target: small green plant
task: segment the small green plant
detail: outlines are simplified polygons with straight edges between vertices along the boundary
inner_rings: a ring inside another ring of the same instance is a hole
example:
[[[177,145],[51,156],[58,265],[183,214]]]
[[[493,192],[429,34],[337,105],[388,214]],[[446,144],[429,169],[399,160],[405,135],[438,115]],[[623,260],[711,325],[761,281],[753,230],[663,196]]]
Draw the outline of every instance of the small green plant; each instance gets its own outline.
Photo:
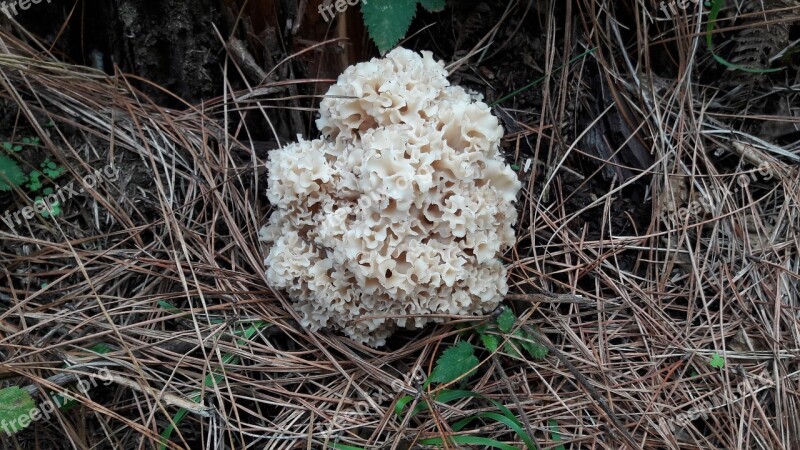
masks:
[[[31,422],[31,412],[35,410],[35,404],[31,395],[26,391],[16,386],[12,386],[0,390],[0,430],[8,434],[14,434],[26,428]]]
[[[62,175],[66,170],[48,159],[41,164],[42,171],[34,170],[26,175],[12,155],[23,150],[25,146],[34,147],[38,147],[41,140],[37,137],[24,137],[17,143],[6,141],[2,142],[2,148],[6,154],[0,154],[0,191],[7,191],[27,183],[26,187],[32,192],[35,192],[42,188],[43,184],[41,178],[43,175],[52,180]]]
[[[547,347],[539,343],[536,337],[521,329],[513,330],[518,319],[510,309],[506,309],[492,322],[478,326],[475,331],[486,350],[492,353],[497,352],[501,346],[505,353],[514,358],[522,358],[521,348],[525,350],[535,359],[541,359],[548,355]],[[476,372],[480,362],[475,353],[476,349],[469,341],[463,340],[454,346],[444,350],[423,387],[428,388],[431,383],[447,384],[460,379],[465,381]],[[460,432],[469,424],[477,420],[487,420],[502,423],[514,431],[529,449],[537,448],[531,436],[527,434],[514,414],[500,403],[468,390],[439,389],[432,400],[441,403],[447,403],[466,398],[479,398],[490,402],[499,412],[489,411],[464,418],[452,425],[453,432]],[[460,446],[472,445],[503,449],[516,449],[514,447],[492,439],[469,435],[448,436],[448,443]],[[407,395],[398,400],[395,406],[395,413],[401,417],[407,405],[414,400],[415,396]],[[438,437],[420,440],[419,444],[441,446],[445,444],[444,438]],[[412,417],[430,406],[428,402],[423,400],[414,407],[408,414]]]
[[[381,54],[384,54],[395,46],[406,34],[416,13],[418,4],[430,12],[438,12],[443,10],[445,6],[445,0],[372,0],[368,2],[362,2],[361,8],[364,22],[371,37]]]
[[[60,202],[56,201],[50,204],[47,203],[42,196],[37,196],[34,201],[34,203],[41,203],[45,205],[44,210],[40,213],[44,218],[57,217],[62,213]],[[54,193],[53,189],[48,187],[43,190],[43,195],[48,196],[52,195]]]
[[[47,159],[40,164],[40,166],[45,176],[50,179],[54,180],[64,174],[66,170],[64,167],[60,167],[54,162],[49,159]]]
[[[478,327],[476,331],[479,335],[482,342],[487,350],[494,353],[498,351],[501,341],[500,337],[504,336],[508,337],[503,345],[503,350],[509,355],[519,359],[523,357],[520,349],[524,349],[533,359],[542,359],[547,356],[548,352],[547,347],[539,343],[537,337],[522,329],[513,330],[517,318],[510,309],[506,309],[497,317],[495,324],[485,324]]]
[[[11,191],[14,187],[22,185],[27,179],[24,173],[14,159],[6,155],[0,154],[0,191]]]
[[[32,192],[38,192],[43,186],[45,180],[54,180],[62,176],[66,171],[65,167],[61,167],[49,159],[45,159],[40,165],[41,170],[32,170],[29,175],[29,181],[26,187]],[[46,179],[43,181],[42,178]]]
[[[725,366],[725,359],[717,353],[714,353],[711,358],[709,362],[710,366],[714,368],[721,369]]]
[[[468,378],[474,374],[479,364],[479,360],[475,355],[475,349],[468,341],[462,341],[452,347],[446,349],[440,357],[433,371],[426,381],[425,388],[432,382],[441,383],[448,383],[461,377]]]
[[[0,153],[0,191],[9,191],[16,187],[24,185],[30,193],[37,193],[43,188],[46,181],[52,181],[61,177],[67,170],[48,158],[40,164],[40,170],[33,170],[26,175],[12,155],[21,151],[25,146],[38,147],[40,143],[39,137],[24,137],[18,144],[8,141],[2,142],[2,148],[6,154]],[[39,212],[41,208],[37,205],[42,203],[46,206],[40,214],[45,218],[56,217],[62,214],[60,202],[56,201],[48,204],[45,200],[45,196],[51,196],[54,192],[53,188],[48,187],[43,190],[41,195],[35,197],[34,202]]]
[[[37,170],[30,171],[28,184],[26,186],[31,192],[35,192],[42,188],[43,184],[41,179],[42,173]]]

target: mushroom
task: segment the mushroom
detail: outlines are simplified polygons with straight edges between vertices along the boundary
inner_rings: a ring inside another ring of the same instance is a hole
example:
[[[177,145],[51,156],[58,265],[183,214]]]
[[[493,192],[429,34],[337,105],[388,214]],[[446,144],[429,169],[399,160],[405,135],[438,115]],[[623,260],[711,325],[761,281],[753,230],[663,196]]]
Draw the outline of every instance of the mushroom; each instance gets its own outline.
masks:
[[[275,210],[259,237],[267,245],[266,278],[274,288],[287,290],[303,326],[316,330],[324,328],[339,330],[358,341],[377,348],[398,328],[418,329],[429,323],[443,321],[442,315],[479,315],[495,308],[507,292],[506,271],[499,257],[515,240],[513,228],[517,215],[514,203],[521,184],[498,150],[504,130],[481,98],[449,84],[443,62],[435,61],[430,53],[397,48],[384,57],[348,67],[322,100],[317,125],[324,137],[310,141],[298,136],[298,141],[269,154],[268,197]]]

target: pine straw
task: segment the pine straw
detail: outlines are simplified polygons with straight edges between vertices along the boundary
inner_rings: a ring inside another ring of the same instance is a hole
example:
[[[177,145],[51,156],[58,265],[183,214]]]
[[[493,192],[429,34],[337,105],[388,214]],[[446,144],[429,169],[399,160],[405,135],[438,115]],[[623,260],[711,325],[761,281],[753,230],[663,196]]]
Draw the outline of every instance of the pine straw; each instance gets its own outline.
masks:
[[[113,77],[59,63],[46,53],[1,34],[0,77],[3,99],[19,107],[19,121],[42,138],[43,151],[66,166],[77,184],[89,172],[112,163],[123,170],[118,182],[84,186],[86,193],[70,200],[58,220],[31,220],[14,234],[2,227],[0,302],[0,378],[38,394],[63,390],[76,375],[88,379],[108,369],[114,382],[75,396],[80,406],[37,422],[16,437],[3,437],[5,448],[153,448],[181,405],[191,410],[173,436],[170,448],[321,448],[335,442],[372,448],[410,448],[420,438],[449,435],[456,420],[492,407],[477,399],[436,406],[409,420],[393,415],[393,403],[408,392],[424,400],[420,378],[459,334],[453,323],[402,335],[392,348],[372,350],[331,333],[310,333],[298,327],[288,299],[265,285],[258,231],[270,213],[264,194],[264,155],[252,150],[243,116],[295,102],[311,107],[312,99],[280,98],[280,85],[268,85],[271,98],[233,91],[201,108],[169,111],[152,104],[121,76]],[[798,397],[799,175],[789,156],[733,127],[734,120],[754,119],[735,110],[733,118],[708,111],[718,87],[700,85],[690,74],[663,81],[620,56],[617,24],[586,2],[578,4],[581,30],[592,30],[591,41],[554,44],[557,19],[551,15],[544,27],[548,44],[541,108],[532,121],[520,121],[505,140],[520,166],[530,157],[547,163],[533,165],[520,203],[519,244],[507,254],[512,305],[526,324],[537,326],[586,380],[578,381],[563,360],[553,355],[542,361],[519,361],[504,355],[484,356],[481,368],[465,387],[502,403],[517,414],[542,449],[556,446],[550,425],[555,421],[563,443],[574,448],[626,448],[626,433],[642,448],[799,448]],[[583,64],[558,67],[590,46],[614,99],[629,110],[640,137],[652,147],[653,165],[577,208],[575,197],[594,186],[601,175],[582,166],[577,156],[598,157],[552,124],[568,123],[568,112],[587,88]],[[683,18],[679,51],[684,61],[704,57],[693,39],[703,39],[693,18]],[[645,218],[624,210],[620,198],[648,184],[652,195]],[[469,433],[522,445],[505,427],[489,422]],[[236,334],[256,320],[271,324],[248,341]],[[718,164],[716,149],[742,160],[726,170]],[[763,162],[769,173],[745,185]],[[727,361],[722,370],[709,365],[715,353]],[[656,14],[656,6],[638,4],[639,15]],[[13,209],[32,201],[19,190]],[[87,350],[102,342],[111,351],[102,354]],[[646,36],[633,38],[641,49],[651,45]],[[590,391],[605,398],[611,418]],[[527,15],[524,1],[510,6]],[[617,229],[621,218],[630,225],[624,233]],[[218,384],[208,374],[224,374]],[[192,394],[204,392],[194,406]],[[797,146],[783,150],[799,155]]]

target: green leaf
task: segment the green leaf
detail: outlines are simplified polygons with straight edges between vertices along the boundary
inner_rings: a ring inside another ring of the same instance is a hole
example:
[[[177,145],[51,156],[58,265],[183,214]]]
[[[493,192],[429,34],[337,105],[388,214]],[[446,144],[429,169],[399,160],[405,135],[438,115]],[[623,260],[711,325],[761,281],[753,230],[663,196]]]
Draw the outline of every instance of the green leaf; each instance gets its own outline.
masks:
[[[461,377],[462,375],[471,376],[479,363],[478,359],[474,354],[474,347],[468,341],[461,341],[456,345],[445,350],[437,361],[436,365],[425,384],[426,388],[431,382],[444,383],[448,383]]]
[[[364,22],[372,39],[382,55],[395,46],[406,34],[415,15],[418,0],[371,0],[367,2],[362,2],[361,7]]]
[[[104,354],[112,352],[113,350],[111,347],[104,343],[98,343],[89,348],[90,351],[93,352],[100,354]]]
[[[32,170],[29,175],[29,182],[27,185],[28,189],[33,192],[38,191],[43,186],[40,179],[42,173],[36,170]]]
[[[435,397],[435,401],[440,403],[447,404],[454,401],[469,398],[477,398],[485,400],[489,402],[495,407],[500,410],[502,414],[521,426],[519,422],[509,409],[495,400],[489,399],[480,394],[471,391],[461,390],[450,390],[444,389]],[[420,412],[428,407],[428,403],[426,401],[422,401],[415,406],[415,408],[409,413],[409,417],[413,417]]]
[[[548,355],[549,351],[547,347],[539,343],[534,337],[523,331],[519,330],[519,332],[513,334],[521,338],[516,340],[534,359],[539,360],[544,359]]]
[[[713,354],[711,359],[709,362],[711,366],[711,367],[721,369],[725,366],[725,359],[722,357],[717,353],[716,353],[714,354]]]
[[[64,174],[66,170],[64,167],[60,167],[54,162],[46,158],[46,160],[40,164],[42,171],[49,179],[53,180],[59,177]]]
[[[562,441],[562,437],[560,433],[557,421],[551,418],[548,422],[548,426],[550,430],[551,440],[558,443]],[[560,444],[555,447],[555,450],[565,450],[564,444]]]
[[[56,217],[60,215],[62,211],[60,206],[60,202],[56,201],[48,205],[45,201],[42,196],[37,196],[34,201],[34,204],[42,204],[44,209],[40,214],[45,218]],[[49,195],[46,188],[44,195]]]
[[[439,12],[445,9],[445,0],[419,0],[420,4],[429,12]]]
[[[27,178],[15,160],[5,155],[0,155],[0,191],[7,191],[26,182]]]
[[[516,164],[513,164],[509,167],[511,167],[511,169],[516,171],[520,170],[520,165]]]
[[[164,309],[173,314],[175,314],[188,315],[189,313],[182,310],[176,307],[168,302],[161,300],[163,301],[158,301],[157,304],[160,308]]]
[[[515,314],[509,309],[505,309],[497,319],[497,323],[499,328],[503,333],[507,333],[511,331],[513,327],[516,320]]]
[[[523,359],[522,355],[519,350],[517,345],[512,338],[505,342],[503,347],[505,352],[514,358]]]
[[[12,150],[13,146],[11,142],[3,142],[2,146],[3,146],[4,149],[9,151]]]
[[[399,416],[401,416],[403,411],[408,404],[415,399],[412,395],[407,395],[399,399],[395,405],[395,413]]]
[[[30,424],[32,417],[32,413],[37,410],[33,399],[29,393],[16,386],[0,389],[0,420],[1,430],[8,434],[14,434],[26,428]]]
[[[448,439],[449,442],[457,444],[478,446],[482,446],[491,448],[495,448],[503,450],[518,450],[517,447],[503,443],[493,439],[475,436],[450,436]],[[423,439],[418,442],[423,445],[431,445],[444,446],[443,438],[438,437],[436,438]]]
[[[484,346],[487,350],[493,353],[496,352],[499,346],[499,340],[496,335],[482,334],[480,336]]]
[[[461,420],[452,425],[452,429],[457,432],[462,430],[466,425],[475,420],[480,419],[489,419],[503,424],[514,430],[516,434],[520,437],[529,449],[533,449],[537,447],[533,444],[533,438],[525,432],[518,420],[514,417],[510,417],[494,412],[485,412]]]

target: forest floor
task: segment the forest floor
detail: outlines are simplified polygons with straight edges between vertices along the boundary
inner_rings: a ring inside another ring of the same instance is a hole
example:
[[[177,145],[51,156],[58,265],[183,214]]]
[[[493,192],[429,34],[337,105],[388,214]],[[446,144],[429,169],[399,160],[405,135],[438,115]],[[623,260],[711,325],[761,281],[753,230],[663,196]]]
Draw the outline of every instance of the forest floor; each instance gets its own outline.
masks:
[[[441,13],[419,11],[402,46],[430,52],[447,63],[451,81],[482,94],[505,128],[502,151],[522,181],[515,246],[504,255],[510,292],[504,304],[518,317],[512,329],[536,329],[551,351],[539,360],[506,347],[487,352],[479,333],[497,317],[460,318],[420,330],[399,332],[378,350],[360,345],[335,332],[309,332],[298,325],[289,298],[266,285],[259,232],[272,211],[266,196],[266,158],[270,151],[301,136],[318,137],[313,121],[321,96],[345,66],[377,56],[354,5],[330,23],[317,14],[318,1],[165,1],[155,7],[141,0],[121,0],[111,7],[36,5],[0,28],[0,172],[26,180],[0,192],[0,440],[1,448],[269,448],[494,448],[800,449],[800,4],[795,0],[693,3],[683,10],[649,0],[537,2],[527,0],[450,2]],[[471,342],[481,363],[474,375],[446,385],[424,384],[443,352],[460,341]],[[20,404],[40,410],[24,430],[12,430],[7,423]],[[57,211],[36,214],[36,201],[60,194]]]

